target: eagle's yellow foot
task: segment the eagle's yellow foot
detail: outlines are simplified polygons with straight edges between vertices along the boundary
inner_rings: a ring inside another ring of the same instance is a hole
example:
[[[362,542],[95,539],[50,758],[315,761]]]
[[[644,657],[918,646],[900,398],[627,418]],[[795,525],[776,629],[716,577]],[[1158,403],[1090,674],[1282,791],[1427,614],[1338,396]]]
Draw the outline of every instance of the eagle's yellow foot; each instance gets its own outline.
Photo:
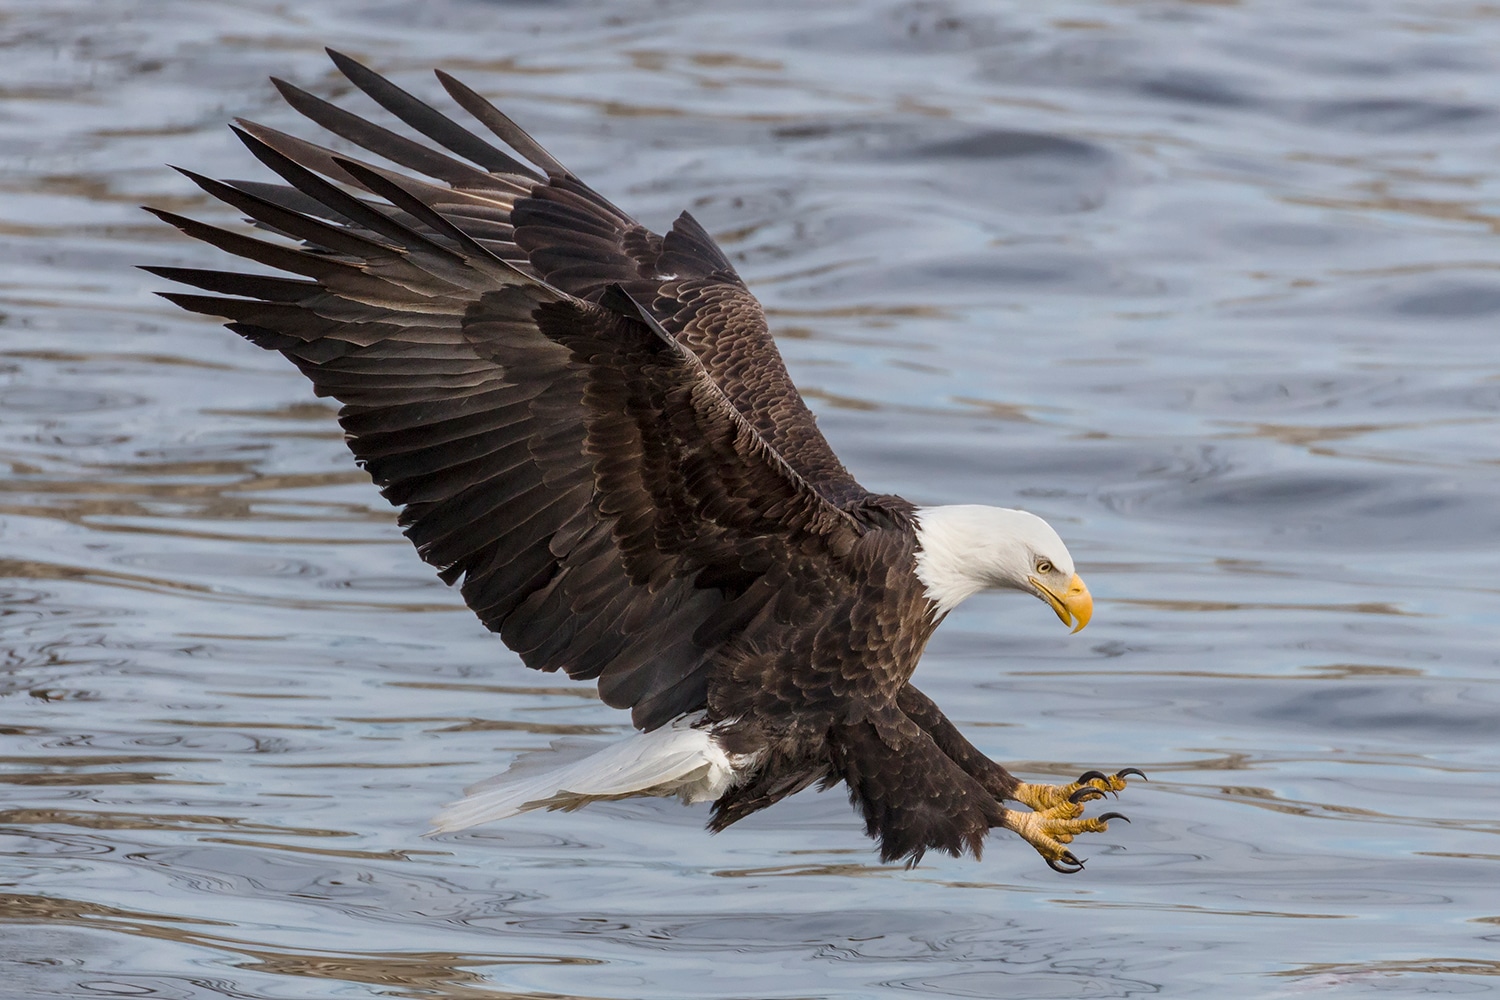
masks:
[[[1024,783],[1019,784],[1012,798],[1038,812],[1046,812],[1064,804],[1076,804],[1103,797],[1107,793],[1117,793],[1127,786],[1126,777],[1133,775],[1147,781],[1145,774],[1137,768],[1127,767],[1111,775],[1095,770],[1087,771],[1074,782],[1064,786]]]
[[[1003,825],[1022,836],[1043,858],[1052,869],[1065,874],[1075,873],[1083,869],[1085,863],[1065,847],[1077,834],[1106,831],[1110,820],[1119,819],[1129,822],[1128,818],[1118,812],[1110,812],[1097,817],[1081,818],[1083,805],[1065,801],[1049,810],[1030,812],[1007,811]]]
[[[1083,818],[1084,804],[1125,789],[1127,776],[1147,777],[1137,768],[1126,768],[1111,775],[1096,771],[1085,772],[1074,782],[1063,786],[1021,783],[1011,797],[1034,810],[1030,813],[1007,811],[1004,825],[1019,834],[1038,851],[1051,868],[1063,874],[1081,871],[1085,864],[1066,847],[1079,833],[1104,832],[1110,820],[1119,819],[1129,822],[1128,818],[1117,812],[1110,812],[1094,818]]]

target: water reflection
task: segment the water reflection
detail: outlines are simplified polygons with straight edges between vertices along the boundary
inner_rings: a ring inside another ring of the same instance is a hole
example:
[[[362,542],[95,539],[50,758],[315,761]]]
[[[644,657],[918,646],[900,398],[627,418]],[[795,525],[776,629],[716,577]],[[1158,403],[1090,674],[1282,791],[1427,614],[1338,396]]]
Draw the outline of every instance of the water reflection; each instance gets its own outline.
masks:
[[[772,6],[428,4],[2,1],[0,166],[0,904],[7,985],[17,996],[464,997],[1270,996],[1481,991],[1495,974],[1497,570],[1500,365],[1493,352],[1498,20],[1482,7],[1400,3],[1358,12],[1303,4],[835,2],[789,12]],[[422,567],[342,445],[330,408],[277,360],[157,300],[136,263],[221,265],[136,211],[140,203],[214,216],[162,163],[238,178],[255,170],[222,126],[234,114],[291,127],[266,75],[346,98],[320,48],[346,47],[425,96],[439,64],[491,95],[604,193],[659,229],[686,206],[719,237],[762,298],[794,372],[839,453],[866,483],[926,502],[986,501],[1029,506],[1062,527],[1100,604],[1091,630],[1069,641],[1017,600],[988,597],[956,612],[931,644],[921,683],[985,749],[1041,781],[1132,763],[1152,774],[1118,803],[1134,822],[1098,839],[1085,875],[1061,880],[1001,837],[978,864],[932,857],[914,872],[876,864],[841,793],[807,794],[710,838],[701,811],[663,802],[618,803],[423,841],[427,818],[462,787],[562,734],[616,734],[625,723],[584,688],[523,670]]]
[[[340,953],[275,949],[198,928],[234,926],[226,922],[140,912],[47,896],[0,894],[0,921],[42,923],[54,927],[76,926],[239,956],[236,966],[252,973],[379,986],[383,995],[408,997],[489,998],[534,998],[542,994],[499,990],[479,969],[500,965],[594,964],[588,959],[514,955],[508,956],[472,955],[438,952]],[[158,984],[176,978],[130,975],[118,978],[82,980],[77,984],[93,995],[159,995]],[[222,987],[233,992],[230,980]]]

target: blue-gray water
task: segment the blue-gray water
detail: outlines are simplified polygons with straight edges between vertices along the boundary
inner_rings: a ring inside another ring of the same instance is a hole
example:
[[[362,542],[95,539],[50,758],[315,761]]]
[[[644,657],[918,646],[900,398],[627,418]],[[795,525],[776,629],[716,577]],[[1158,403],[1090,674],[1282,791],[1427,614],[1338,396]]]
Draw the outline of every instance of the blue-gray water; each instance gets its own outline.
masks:
[[[1500,977],[1500,12],[1472,2],[1068,2],[580,3],[3,0],[0,4],[0,926],[0,995],[9,998],[135,997],[760,998],[1385,995],[1494,992]],[[1132,764],[1150,772],[1117,805],[1134,821],[1080,842],[1086,873],[1056,876],[1020,841],[997,833],[982,862],[931,857],[914,871],[878,866],[842,793],[806,794],[710,838],[703,809],[647,800],[537,816],[434,841],[418,836],[440,803],[557,734],[624,731],[625,719],[559,678],[527,672],[420,563],[344,449],[330,411],[285,362],[159,300],[137,262],[222,266],[222,259],[139,212],[142,203],[228,220],[164,162],[232,178],[263,176],[223,125],[235,114],[293,128],[266,75],[348,98],[320,46],[347,49],[425,96],[442,95],[427,70],[440,64],[491,96],[598,189],[659,228],[686,206],[717,235],[766,305],[788,361],[840,454],[866,485],[920,501],[1027,505],[1060,527],[1098,599],[1094,624],[1070,637],[1045,607],[1020,595],[976,598],[939,630],[918,678],[981,747],[1037,780]]]

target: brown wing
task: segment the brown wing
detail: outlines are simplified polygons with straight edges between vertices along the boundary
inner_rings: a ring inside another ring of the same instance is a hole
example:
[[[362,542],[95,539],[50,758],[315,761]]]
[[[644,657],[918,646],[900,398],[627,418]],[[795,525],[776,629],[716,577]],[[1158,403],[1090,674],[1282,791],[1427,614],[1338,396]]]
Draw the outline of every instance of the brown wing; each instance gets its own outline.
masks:
[[[440,182],[401,181],[414,197],[462,229],[489,250],[570,295],[595,303],[609,286],[619,285],[697,356],[728,399],[802,476],[837,503],[853,502],[865,494],[834,455],[789,376],[769,332],[764,312],[710,236],[685,212],[664,237],[649,231],[579,180],[501,112],[469,88],[440,71],[439,78],[452,97],[517,155],[503,151],[351,58],[329,50],[343,75],[399,119],[443,148],[442,152],[385,129],[278,79],[275,84],[294,108],[330,131],[390,161]],[[333,151],[252,123],[242,126],[288,158],[336,180],[368,186],[338,166]],[[298,211],[345,223],[338,211],[285,187],[234,182],[236,187]],[[404,214],[402,221],[419,233],[433,232],[425,220]]]
[[[157,266],[153,272],[221,295],[168,294],[186,309],[230,319],[230,329],[289,358],[312,380],[318,394],[336,397],[350,448],[401,515],[406,534],[448,583],[462,579],[464,599],[530,666],[598,680],[601,696],[646,729],[703,706],[716,650],[792,590],[805,594],[830,577],[862,529],[847,512],[831,504],[756,431],[687,349],[616,288],[591,303],[553,289],[507,263],[388,175],[329,157],[327,164],[389,200],[385,207],[355,197],[243,132],[247,146],[292,186],[274,197],[189,174],[202,188],[269,228],[303,242],[303,247],[250,238],[162,212],[155,213],[193,237],[304,279]]]

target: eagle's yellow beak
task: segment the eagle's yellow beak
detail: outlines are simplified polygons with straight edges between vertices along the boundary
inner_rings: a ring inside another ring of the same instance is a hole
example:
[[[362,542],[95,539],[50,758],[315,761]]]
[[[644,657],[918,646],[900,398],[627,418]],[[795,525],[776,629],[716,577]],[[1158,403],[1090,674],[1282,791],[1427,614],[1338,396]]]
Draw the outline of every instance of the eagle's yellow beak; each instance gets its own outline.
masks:
[[[1069,582],[1067,591],[1063,594],[1059,595],[1032,576],[1029,580],[1051,607],[1065,625],[1075,625],[1072,631],[1076,633],[1088,624],[1092,615],[1092,597],[1081,578],[1076,573]]]

